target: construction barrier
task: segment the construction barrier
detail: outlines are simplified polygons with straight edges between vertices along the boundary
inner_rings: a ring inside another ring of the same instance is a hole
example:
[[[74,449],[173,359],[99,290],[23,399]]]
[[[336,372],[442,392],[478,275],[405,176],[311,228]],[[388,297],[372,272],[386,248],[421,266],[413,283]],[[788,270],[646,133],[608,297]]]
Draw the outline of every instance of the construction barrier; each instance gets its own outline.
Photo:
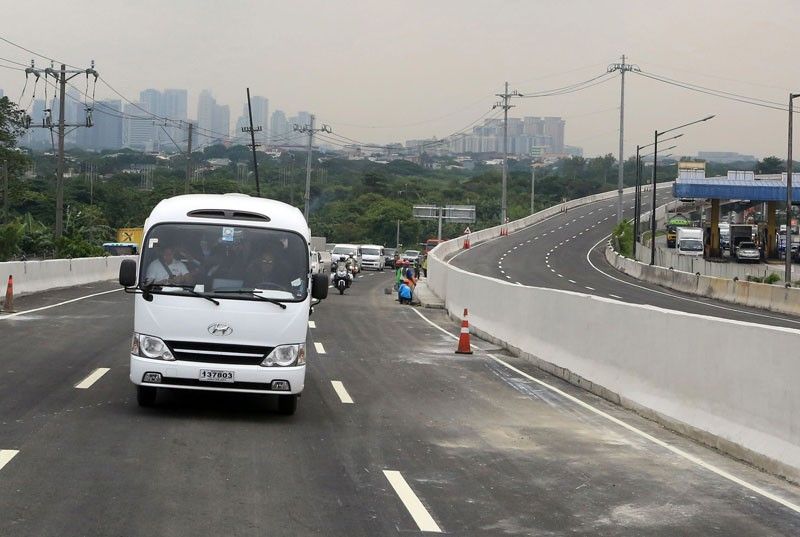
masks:
[[[114,279],[118,277],[120,263],[124,259],[138,259],[138,256],[111,256],[101,257],[34,261],[0,262],[0,278],[13,276],[14,292],[17,297],[23,295],[58,288],[80,285]]]

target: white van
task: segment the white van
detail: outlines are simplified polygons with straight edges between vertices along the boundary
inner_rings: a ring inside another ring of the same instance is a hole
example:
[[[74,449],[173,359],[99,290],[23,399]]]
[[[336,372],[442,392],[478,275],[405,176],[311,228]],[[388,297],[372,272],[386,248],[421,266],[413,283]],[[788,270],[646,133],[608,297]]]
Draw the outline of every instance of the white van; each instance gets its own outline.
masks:
[[[332,273],[333,271],[333,265],[339,261],[341,257],[348,257],[352,256],[356,261],[354,269],[355,273],[360,272],[362,268],[362,258],[360,246],[352,244],[336,244],[331,252],[332,262]]]
[[[310,230],[300,210],[280,202],[238,194],[180,196],[164,200],[155,207],[146,222],[139,264],[132,260],[123,260],[118,281],[135,297],[134,331],[130,355],[130,379],[137,387],[138,403],[148,407],[156,402],[158,388],[191,389],[276,394],[280,413],[293,414],[304,386],[308,319],[312,305],[327,296],[328,283],[326,275],[310,273]]]
[[[380,245],[374,245],[368,244],[366,245],[361,245],[362,267],[365,269],[370,268],[379,271],[383,271],[385,266],[384,247]]]

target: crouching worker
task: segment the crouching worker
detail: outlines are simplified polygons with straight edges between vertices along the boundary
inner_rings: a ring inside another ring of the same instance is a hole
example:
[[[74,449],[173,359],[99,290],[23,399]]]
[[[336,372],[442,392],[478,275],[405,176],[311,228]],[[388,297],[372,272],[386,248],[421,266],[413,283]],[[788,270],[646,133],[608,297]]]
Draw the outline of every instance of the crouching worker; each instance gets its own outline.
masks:
[[[410,286],[405,281],[400,284],[398,292],[398,296],[400,304],[406,304],[410,305],[412,300],[412,290]]]

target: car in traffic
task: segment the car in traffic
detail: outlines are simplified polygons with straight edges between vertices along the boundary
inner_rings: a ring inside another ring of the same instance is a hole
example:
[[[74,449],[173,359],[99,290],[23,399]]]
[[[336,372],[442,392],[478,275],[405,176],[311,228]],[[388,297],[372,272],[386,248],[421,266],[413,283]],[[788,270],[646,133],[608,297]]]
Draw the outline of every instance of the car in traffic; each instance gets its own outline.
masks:
[[[402,254],[401,259],[413,264],[420,260],[420,250],[407,250]]]
[[[353,273],[357,273],[361,271],[362,267],[362,263],[361,250],[359,246],[354,244],[337,244],[331,251],[331,272],[335,272],[336,265],[342,257],[352,257],[355,261],[353,268]]]
[[[367,244],[360,247],[362,268],[366,269],[369,268],[378,271],[383,271],[385,266],[384,249],[382,245]]]
[[[747,262],[759,262],[761,257],[760,250],[756,244],[752,242],[741,242],[736,249],[736,259],[738,263]]]
[[[395,248],[384,248],[384,261],[385,267],[396,268],[394,262],[396,250]]]

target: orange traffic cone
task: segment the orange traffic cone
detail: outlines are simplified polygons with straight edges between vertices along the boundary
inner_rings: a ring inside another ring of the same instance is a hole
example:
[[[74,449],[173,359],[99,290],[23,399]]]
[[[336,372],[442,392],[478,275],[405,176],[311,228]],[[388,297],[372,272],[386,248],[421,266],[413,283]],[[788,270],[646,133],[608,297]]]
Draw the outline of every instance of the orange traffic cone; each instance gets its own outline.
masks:
[[[13,275],[9,275],[8,280],[6,293],[5,300],[3,306],[2,311],[6,313],[14,313],[15,311],[13,305]]]
[[[467,234],[464,240],[463,247],[464,249],[468,249],[471,248],[470,236],[468,235]]]
[[[470,340],[469,326],[468,319],[468,310],[469,309],[465,308],[463,317],[458,346],[457,350],[455,352],[458,354],[471,354],[473,353],[471,349]]]

